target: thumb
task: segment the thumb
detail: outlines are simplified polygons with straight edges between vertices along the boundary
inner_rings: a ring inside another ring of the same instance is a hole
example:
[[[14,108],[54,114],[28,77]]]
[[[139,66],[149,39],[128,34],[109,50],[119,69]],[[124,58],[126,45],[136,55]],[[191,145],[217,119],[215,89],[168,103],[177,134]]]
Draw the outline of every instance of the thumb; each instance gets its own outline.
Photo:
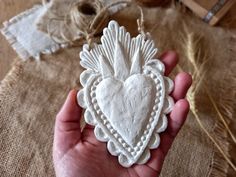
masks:
[[[56,118],[55,128],[54,137],[54,143],[53,150],[55,156],[61,158],[68,150],[72,148],[80,141],[81,136],[80,119],[81,121],[82,108],[79,107],[76,100],[77,91],[75,90],[71,90],[63,106],[58,114]]]

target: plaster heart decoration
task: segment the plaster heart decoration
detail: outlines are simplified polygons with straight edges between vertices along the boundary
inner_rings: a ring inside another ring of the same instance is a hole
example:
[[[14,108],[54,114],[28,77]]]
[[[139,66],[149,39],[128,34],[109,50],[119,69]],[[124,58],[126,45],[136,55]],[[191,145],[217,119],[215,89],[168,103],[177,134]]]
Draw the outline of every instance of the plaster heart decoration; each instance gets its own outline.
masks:
[[[167,126],[167,119],[166,115],[170,113],[174,103],[172,98],[169,95],[173,88],[173,84],[172,80],[164,76],[164,72],[165,68],[162,62],[158,59],[154,59],[157,50],[152,39],[147,39],[141,34],[134,38],[131,38],[129,33],[124,28],[119,26],[117,22],[111,21],[106,29],[104,29],[100,44],[95,44],[93,48],[89,50],[88,45],[84,45],[82,52],[80,54],[81,64],[86,70],[82,73],[80,78],[83,89],[78,92],[78,102],[85,110],[84,116],[87,123],[91,125],[95,126],[94,132],[97,139],[103,142],[107,142],[107,149],[112,155],[117,156],[120,164],[125,167],[129,167],[136,163],[143,164],[147,162],[150,157],[150,149],[154,149],[158,147],[160,143],[159,133],[163,132]]]

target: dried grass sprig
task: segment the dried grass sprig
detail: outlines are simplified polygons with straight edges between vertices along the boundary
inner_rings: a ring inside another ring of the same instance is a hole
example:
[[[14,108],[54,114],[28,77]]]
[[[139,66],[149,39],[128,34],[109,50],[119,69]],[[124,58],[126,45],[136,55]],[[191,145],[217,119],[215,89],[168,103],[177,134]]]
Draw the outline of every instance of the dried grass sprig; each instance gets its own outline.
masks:
[[[233,133],[230,129],[225,119],[219,109],[216,103],[210,93],[207,87],[205,87],[206,93],[208,96],[218,116],[227,130],[229,134],[230,135],[233,142],[236,143],[236,138]]]
[[[195,117],[198,123],[201,128],[206,134],[208,136],[215,146],[220,152],[225,159],[232,168],[235,172],[236,171],[236,167],[233,163],[227,156],[226,154],[220,146],[216,141],[210,134],[207,130],[202,123],[202,122],[198,114],[198,110],[196,108],[192,108],[194,107],[193,104],[190,103],[191,111]],[[189,99],[190,99],[189,95],[188,98]]]
[[[200,57],[197,55],[200,55],[201,51],[200,50],[197,54],[194,46],[194,41],[196,45],[199,41],[201,38],[194,39],[194,34],[192,33],[189,34],[187,34],[186,49],[186,55],[188,58],[194,69],[193,76],[199,80],[199,78],[201,78],[200,80],[201,82],[197,86],[203,86],[206,93],[218,116],[222,122],[232,139],[235,144],[236,142],[236,138],[230,129],[225,119],[219,109],[215,101],[211,95],[208,88],[207,88],[205,83],[201,84],[201,83],[206,81],[204,81],[204,77],[200,77],[200,74],[203,75],[205,75],[201,72],[204,71],[204,66],[207,61],[207,59],[206,57],[202,57],[206,59],[204,60],[203,58],[204,63],[199,67],[195,59]],[[199,90],[198,89],[196,86],[195,90]]]
[[[188,99],[190,103],[191,112],[192,112],[202,130],[203,130],[219,151],[234,171],[236,171],[236,167],[226,154],[218,143],[208,131],[204,126],[199,116],[196,101],[196,96],[202,87],[206,92],[210,100],[210,101],[218,116],[229,133],[233,141],[235,142],[235,137],[229,128],[229,127],[225,119],[218,108],[215,102],[208,89],[204,83],[205,73],[206,73],[204,65],[206,64],[208,56],[207,57],[207,52],[204,52],[204,56],[202,58],[201,56],[202,54],[200,45],[200,41],[201,37],[196,37],[193,33],[189,32],[186,26],[187,25],[184,25],[184,29],[186,30],[187,37],[183,38],[184,42],[183,48],[185,53],[188,60],[189,68],[194,80],[193,84],[187,96]],[[198,64],[198,63],[200,59],[203,61],[202,64]],[[184,70],[179,66],[178,66],[179,70]]]
[[[199,90],[198,89],[199,86],[203,86],[204,91],[205,91],[219,118],[222,122],[229,134],[233,142],[236,143],[236,138],[230,129],[226,121],[226,120],[220,111],[215,101],[211,95],[208,88],[207,89],[206,84],[204,84],[204,77],[200,77],[200,75],[203,75],[205,68],[204,66],[207,62],[207,57],[205,56],[203,56],[203,63],[199,66],[196,61],[200,56],[201,55],[201,51],[197,52],[196,48],[200,49],[200,47],[197,47],[196,44],[198,44],[201,38],[202,37],[195,38],[193,33],[187,33],[187,38],[185,46],[186,50],[186,55],[193,67],[193,75],[194,79],[198,80],[198,83],[200,84],[195,85],[195,90]],[[200,83],[202,83],[203,81],[203,84]]]

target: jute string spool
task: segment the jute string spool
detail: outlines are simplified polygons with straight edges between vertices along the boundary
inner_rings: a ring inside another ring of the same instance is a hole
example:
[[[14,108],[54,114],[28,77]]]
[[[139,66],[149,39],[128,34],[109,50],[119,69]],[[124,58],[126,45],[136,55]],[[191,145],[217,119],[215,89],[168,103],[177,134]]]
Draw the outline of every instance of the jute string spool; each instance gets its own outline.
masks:
[[[42,0],[42,4],[45,5],[46,5],[52,1],[50,0]]]
[[[95,34],[100,32],[102,28],[98,28],[94,29],[91,25],[94,20],[101,12],[104,7],[102,3],[100,1],[96,0],[83,0],[78,2],[77,2],[70,5],[71,6],[69,12],[64,16],[57,18],[59,19],[52,18],[50,22],[48,24],[47,31],[51,38],[58,43],[67,43],[74,44],[79,40],[87,40],[88,43],[89,42],[91,37],[87,37],[91,34],[95,35]],[[104,27],[107,22],[109,18],[109,16],[108,12],[106,12],[102,14],[102,18],[99,19],[99,23],[101,27]],[[52,25],[54,20],[60,21],[59,35],[54,35],[54,29]]]
[[[93,38],[98,34],[102,32],[103,29],[107,24],[109,20],[109,9],[115,6],[123,4],[129,5],[132,2],[128,0],[123,0],[112,3],[106,6],[99,0],[82,0],[73,4],[72,4],[68,14],[63,17],[56,19],[55,18],[51,19],[51,22],[54,20],[62,21],[60,28],[60,36],[54,36],[54,33],[52,29],[51,23],[49,23],[47,30],[52,39],[58,43],[69,43],[73,45],[76,45],[78,41],[85,41],[91,46]],[[46,0],[43,0],[43,4],[47,4]]]

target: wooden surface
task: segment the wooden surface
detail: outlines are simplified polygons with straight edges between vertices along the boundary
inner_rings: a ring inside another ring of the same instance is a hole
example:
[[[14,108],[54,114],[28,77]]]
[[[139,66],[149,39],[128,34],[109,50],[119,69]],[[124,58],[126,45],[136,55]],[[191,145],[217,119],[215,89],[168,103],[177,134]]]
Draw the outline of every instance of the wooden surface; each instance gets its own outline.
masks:
[[[182,2],[188,7],[196,14],[203,19],[204,19],[209,12],[214,6],[218,1],[219,0],[212,0],[208,1],[204,0],[181,0],[181,2]],[[233,5],[235,2],[235,0],[230,0],[215,14],[209,22],[209,24],[213,26],[217,24],[219,21],[228,11]]]

